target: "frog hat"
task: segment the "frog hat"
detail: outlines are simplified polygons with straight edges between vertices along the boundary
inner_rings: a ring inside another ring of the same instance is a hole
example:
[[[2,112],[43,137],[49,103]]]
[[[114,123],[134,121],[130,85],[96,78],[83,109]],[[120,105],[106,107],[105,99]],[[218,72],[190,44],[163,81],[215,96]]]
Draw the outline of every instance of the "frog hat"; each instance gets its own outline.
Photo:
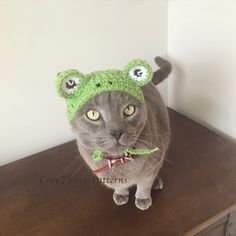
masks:
[[[123,70],[114,70],[98,71],[85,75],[75,69],[66,70],[58,73],[57,77],[56,86],[58,94],[62,97],[66,99],[67,105],[67,116],[69,120],[72,120],[76,112],[89,100],[93,97],[101,93],[109,91],[120,91],[125,92],[133,96],[139,100],[139,101],[144,102],[144,97],[142,92],[140,88],[148,83],[152,78],[153,74],[151,66],[145,61],[140,59],[136,59],[131,61],[125,66]]]

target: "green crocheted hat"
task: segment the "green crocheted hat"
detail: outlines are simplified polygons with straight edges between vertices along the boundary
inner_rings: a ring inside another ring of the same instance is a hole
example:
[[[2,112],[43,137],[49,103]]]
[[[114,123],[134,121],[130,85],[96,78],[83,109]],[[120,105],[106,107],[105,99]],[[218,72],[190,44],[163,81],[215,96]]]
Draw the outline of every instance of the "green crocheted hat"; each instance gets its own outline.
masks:
[[[78,71],[79,70],[72,69],[61,72],[59,72],[57,76],[58,78],[56,82],[57,91],[60,96],[66,99],[67,105],[67,116],[69,120],[72,120],[74,116],[76,111],[80,109],[88,100],[97,95],[103,92],[112,91],[121,91],[126,92],[143,102],[144,100],[143,94],[140,88],[148,83],[152,78],[153,73],[151,67],[148,63],[140,59],[136,59],[138,60],[133,60],[128,63],[123,70],[114,70],[98,71],[85,75]]]

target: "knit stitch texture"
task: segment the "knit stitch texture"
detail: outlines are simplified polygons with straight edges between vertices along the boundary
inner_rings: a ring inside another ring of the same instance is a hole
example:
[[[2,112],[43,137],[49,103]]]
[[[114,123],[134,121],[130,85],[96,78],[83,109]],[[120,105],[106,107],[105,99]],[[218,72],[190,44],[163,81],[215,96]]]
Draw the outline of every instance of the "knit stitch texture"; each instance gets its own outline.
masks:
[[[85,75],[78,71],[74,69],[68,70],[58,73],[58,78],[56,82],[56,86],[58,94],[66,99],[67,105],[67,116],[69,120],[72,120],[76,112],[90,99],[95,96],[101,93],[111,91],[118,91],[125,92],[133,96],[139,100],[139,101],[144,102],[143,94],[140,88],[149,82],[152,78],[153,73],[151,68],[149,64],[140,59],[130,61],[125,67],[124,70],[112,70],[98,71]]]

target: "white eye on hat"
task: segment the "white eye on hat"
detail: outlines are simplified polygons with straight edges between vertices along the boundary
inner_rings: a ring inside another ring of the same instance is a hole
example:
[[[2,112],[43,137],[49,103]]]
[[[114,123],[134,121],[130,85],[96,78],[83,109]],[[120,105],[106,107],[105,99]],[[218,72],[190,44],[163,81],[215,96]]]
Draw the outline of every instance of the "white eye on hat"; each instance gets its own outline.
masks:
[[[69,95],[72,94],[74,94],[78,89],[80,81],[78,77],[76,76],[71,76],[69,77],[63,81],[62,86],[62,90]]]
[[[148,72],[147,68],[146,68],[143,66],[136,66],[131,68],[130,68],[129,72],[129,76],[133,79],[137,81],[141,81],[146,80],[148,76]]]

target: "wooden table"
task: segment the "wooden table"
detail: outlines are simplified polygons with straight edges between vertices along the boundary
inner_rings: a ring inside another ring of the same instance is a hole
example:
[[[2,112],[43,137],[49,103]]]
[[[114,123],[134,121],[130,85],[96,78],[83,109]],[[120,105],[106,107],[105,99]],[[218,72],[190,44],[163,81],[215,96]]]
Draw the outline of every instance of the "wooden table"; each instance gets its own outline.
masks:
[[[185,235],[224,235],[227,229],[227,236],[236,231],[236,218],[234,213],[236,201],[236,145],[178,113],[170,109],[169,111],[173,136],[167,159],[161,172],[165,187],[162,191],[153,192],[153,205],[148,211],[139,211],[134,204],[134,190],[132,190],[131,198],[127,204],[119,207],[114,204],[112,198],[112,191],[104,187],[94,179],[90,171],[78,154],[75,141],[70,142],[0,167],[0,224],[1,236],[54,236],[80,235],[85,236],[90,235],[147,235],[170,236]]]

